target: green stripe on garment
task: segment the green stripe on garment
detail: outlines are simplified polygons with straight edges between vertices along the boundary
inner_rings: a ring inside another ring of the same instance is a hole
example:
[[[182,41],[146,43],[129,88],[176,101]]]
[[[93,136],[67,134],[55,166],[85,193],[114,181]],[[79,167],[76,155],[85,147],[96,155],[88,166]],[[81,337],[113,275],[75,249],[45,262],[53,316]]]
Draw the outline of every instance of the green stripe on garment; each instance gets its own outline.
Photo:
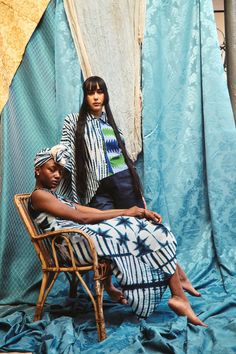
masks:
[[[107,128],[102,127],[102,131],[104,135],[104,136],[109,137],[109,136],[114,138],[115,136],[115,134],[112,128],[113,127],[105,127]]]
[[[125,165],[125,162],[123,154],[120,155],[112,158],[111,157],[110,161],[112,168],[112,169],[116,169]]]

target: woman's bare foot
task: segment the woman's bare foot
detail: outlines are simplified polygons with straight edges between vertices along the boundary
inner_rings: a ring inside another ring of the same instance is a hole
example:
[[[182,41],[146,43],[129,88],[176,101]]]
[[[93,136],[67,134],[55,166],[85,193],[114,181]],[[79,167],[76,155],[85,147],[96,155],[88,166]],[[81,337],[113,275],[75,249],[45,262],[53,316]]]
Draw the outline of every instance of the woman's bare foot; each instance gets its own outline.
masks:
[[[115,301],[116,301],[123,305],[127,305],[128,303],[127,299],[124,296],[121,290],[117,289],[112,283],[107,284],[109,283],[104,282],[104,285],[105,289],[110,297]]]
[[[203,326],[204,327],[209,327],[199,319],[194,312],[191,307],[187,299],[185,301],[183,298],[174,295],[168,302],[169,307],[178,315],[181,316],[185,316],[187,317],[189,322],[195,325]]]
[[[178,274],[179,274],[179,278],[182,288],[186,291],[191,295],[193,296],[200,297],[201,295],[192,285],[183,269],[182,268],[179,264],[177,264]]]
[[[182,286],[182,288],[186,291],[191,295],[193,296],[200,297],[201,295],[201,293],[200,293],[193,287],[191,283],[188,279],[189,278],[186,278],[184,279],[180,277],[180,282]]]

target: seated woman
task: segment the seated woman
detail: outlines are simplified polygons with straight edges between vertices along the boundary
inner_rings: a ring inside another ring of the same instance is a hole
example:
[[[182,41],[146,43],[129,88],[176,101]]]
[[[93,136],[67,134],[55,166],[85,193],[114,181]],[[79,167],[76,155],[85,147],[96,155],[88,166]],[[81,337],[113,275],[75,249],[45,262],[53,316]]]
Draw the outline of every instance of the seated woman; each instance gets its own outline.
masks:
[[[176,241],[174,236],[163,224],[159,223],[161,218],[159,214],[149,210],[135,206],[128,209],[113,209],[102,211],[94,208],[82,206],[74,203],[57,194],[55,190],[60,182],[63,174],[63,170],[67,159],[70,155],[64,145],[58,145],[50,149],[44,149],[35,156],[35,169],[36,185],[29,202],[29,209],[31,216],[43,232],[65,228],[79,228],[89,234],[95,245],[98,256],[108,258],[111,262],[111,269],[117,280],[128,303],[139,318],[146,318],[154,311],[168,285],[172,294],[168,302],[169,307],[180,316],[187,316],[190,323],[195,325],[206,326],[195,314],[183,291],[176,266]],[[88,263],[91,259],[85,243],[77,233],[70,236],[79,263]],[[110,283],[105,284],[105,288],[109,292]]]

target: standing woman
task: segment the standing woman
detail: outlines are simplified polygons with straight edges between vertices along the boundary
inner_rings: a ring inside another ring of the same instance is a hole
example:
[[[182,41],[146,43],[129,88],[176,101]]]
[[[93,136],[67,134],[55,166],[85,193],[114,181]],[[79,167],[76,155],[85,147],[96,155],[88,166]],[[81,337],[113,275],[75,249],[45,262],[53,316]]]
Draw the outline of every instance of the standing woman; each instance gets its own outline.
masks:
[[[61,143],[70,147],[72,151],[72,156],[69,168],[71,172],[71,184],[65,181],[64,186],[67,190],[71,188],[72,195],[69,195],[76,201],[80,201],[82,205],[87,205],[101,209],[122,208],[128,208],[134,206],[144,207],[144,205],[139,177],[132,162],[127,153],[122,135],[115,123],[109,104],[109,94],[104,80],[97,76],[91,76],[83,83],[83,91],[84,95],[82,104],[79,113],[71,114],[66,116],[63,129]]]
[[[71,173],[64,177],[59,189],[61,194],[67,195],[75,202],[102,210],[125,208],[129,208],[133,206],[137,206],[141,208],[145,208],[144,199],[142,193],[140,180],[133,163],[126,150],[123,137],[114,120],[109,103],[109,96],[106,84],[103,79],[97,76],[90,76],[83,84],[83,101],[79,113],[74,113],[67,115],[65,119],[62,133],[61,144],[66,145],[72,152],[70,161],[66,167]],[[202,295],[192,286],[185,273],[179,265],[177,265],[181,283],[184,289],[194,296]],[[159,223],[163,222],[161,217],[158,213]]]

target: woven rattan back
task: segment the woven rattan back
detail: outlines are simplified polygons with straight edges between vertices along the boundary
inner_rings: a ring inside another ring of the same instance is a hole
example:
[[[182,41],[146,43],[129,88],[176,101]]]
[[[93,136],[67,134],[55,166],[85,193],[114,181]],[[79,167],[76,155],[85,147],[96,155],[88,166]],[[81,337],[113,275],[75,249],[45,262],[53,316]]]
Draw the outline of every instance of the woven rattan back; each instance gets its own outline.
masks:
[[[42,231],[38,227],[33,221],[29,214],[28,205],[30,194],[16,194],[14,197],[14,201],[20,216],[26,228],[36,250],[38,257],[39,257],[43,267],[51,267],[55,266],[54,258],[52,252],[52,248],[49,239],[40,239],[39,236],[42,235]]]

